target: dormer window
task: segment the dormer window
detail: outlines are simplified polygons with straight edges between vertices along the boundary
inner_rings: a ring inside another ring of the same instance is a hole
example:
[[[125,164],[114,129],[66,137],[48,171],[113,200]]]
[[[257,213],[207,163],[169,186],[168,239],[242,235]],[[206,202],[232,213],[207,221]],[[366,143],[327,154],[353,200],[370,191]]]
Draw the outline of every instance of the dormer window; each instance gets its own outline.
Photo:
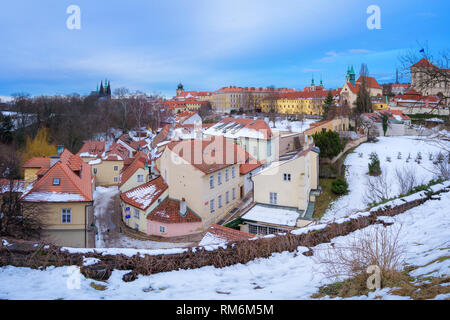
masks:
[[[58,178],[53,178],[53,185],[55,186],[59,186],[60,184],[60,179]]]

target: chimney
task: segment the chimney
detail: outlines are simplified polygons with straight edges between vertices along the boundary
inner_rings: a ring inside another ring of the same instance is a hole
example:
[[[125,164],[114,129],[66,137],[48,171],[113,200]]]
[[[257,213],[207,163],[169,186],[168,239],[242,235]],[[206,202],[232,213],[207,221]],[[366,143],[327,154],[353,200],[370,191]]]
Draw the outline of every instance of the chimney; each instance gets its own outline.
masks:
[[[186,214],[187,208],[185,198],[182,198],[180,202],[180,214],[181,216],[185,216]]]
[[[64,145],[57,145],[57,152],[59,156],[63,153],[64,149]]]

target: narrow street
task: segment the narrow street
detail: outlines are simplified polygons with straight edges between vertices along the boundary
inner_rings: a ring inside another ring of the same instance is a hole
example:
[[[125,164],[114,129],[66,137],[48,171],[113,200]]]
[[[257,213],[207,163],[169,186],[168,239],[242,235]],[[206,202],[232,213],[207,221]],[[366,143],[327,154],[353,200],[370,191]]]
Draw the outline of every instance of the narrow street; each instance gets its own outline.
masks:
[[[160,249],[184,247],[195,245],[198,240],[196,239],[186,242],[166,242],[158,240],[150,240],[140,233],[126,227],[120,220],[120,207],[119,192],[117,187],[97,187],[94,193],[94,212],[96,229],[97,233],[96,236],[95,247],[100,248],[126,248],[149,249]]]

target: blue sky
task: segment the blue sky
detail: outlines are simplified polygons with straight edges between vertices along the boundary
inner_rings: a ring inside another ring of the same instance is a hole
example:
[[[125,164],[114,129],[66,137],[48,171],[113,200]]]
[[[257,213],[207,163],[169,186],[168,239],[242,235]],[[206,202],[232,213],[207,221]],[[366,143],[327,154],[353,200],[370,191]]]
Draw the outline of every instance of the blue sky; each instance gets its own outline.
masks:
[[[33,95],[52,94],[89,93],[102,78],[111,79],[112,89],[122,86],[135,90],[160,93],[169,96],[173,95],[177,84],[181,81],[187,90],[214,90],[227,85],[265,87],[271,85],[301,89],[309,84],[313,75],[318,82],[322,76],[326,88],[342,87],[347,66],[353,63],[357,72],[362,62],[367,64],[371,75],[383,83],[395,79],[395,70],[399,65],[398,56],[410,49],[419,50],[418,43],[426,43],[433,53],[449,47],[450,1],[362,0],[276,0],[165,0],[94,0],[14,0],[0,3],[0,96],[7,96],[16,92],[26,92]],[[381,10],[381,30],[369,30],[366,25],[368,5],[377,4]],[[81,30],[66,29],[68,5],[78,5],[81,9]]]

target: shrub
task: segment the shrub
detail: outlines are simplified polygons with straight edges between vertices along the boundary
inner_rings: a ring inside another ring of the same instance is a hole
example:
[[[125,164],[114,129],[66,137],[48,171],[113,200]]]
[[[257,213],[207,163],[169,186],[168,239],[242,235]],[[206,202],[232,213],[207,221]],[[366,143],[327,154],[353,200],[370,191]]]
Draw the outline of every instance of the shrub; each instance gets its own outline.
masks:
[[[348,183],[342,178],[338,178],[332,182],[332,192],[338,195],[346,194],[348,191]]]
[[[369,170],[369,174],[373,176],[377,176],[381,174],[381,170],[380,163],[377,153],[374,152],[370,154],[369,158],[371,161],[368,165]]]

